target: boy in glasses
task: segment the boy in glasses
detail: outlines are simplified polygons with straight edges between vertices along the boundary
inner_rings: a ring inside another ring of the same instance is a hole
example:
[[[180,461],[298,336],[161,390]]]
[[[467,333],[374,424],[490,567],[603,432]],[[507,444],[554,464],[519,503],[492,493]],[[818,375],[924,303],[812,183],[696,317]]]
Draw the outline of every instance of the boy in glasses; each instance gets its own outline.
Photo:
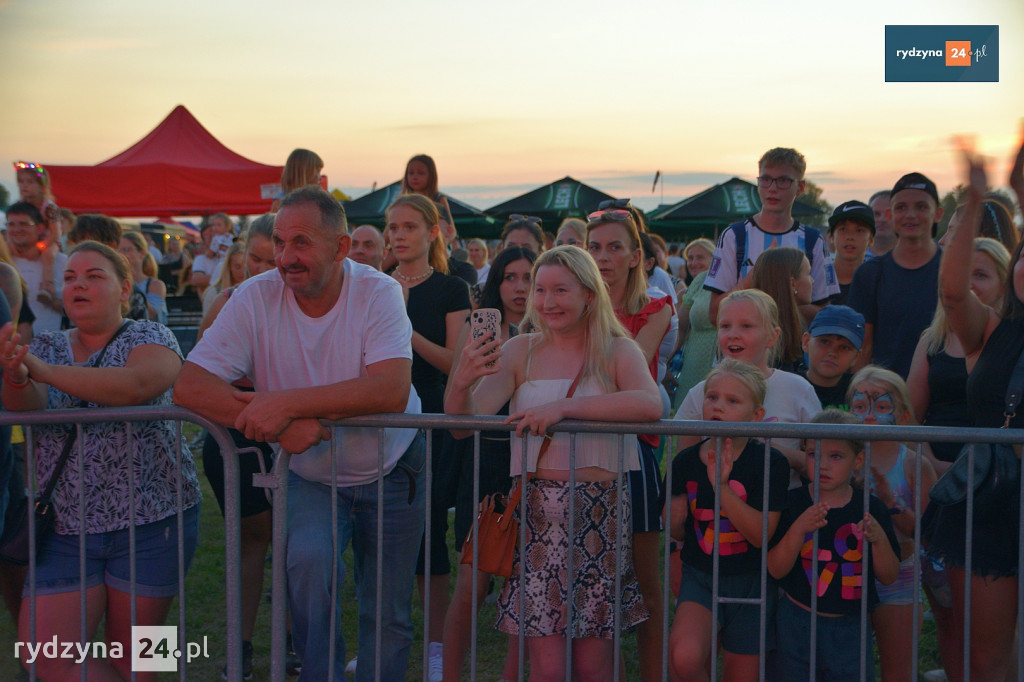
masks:
[[[820,232],[815,228],[802,225],[792,217],[792,207],[797,197],[804,189],[805,158],[794,148],[773,148],[764,154],[759,161],[758,191],[762,205],[760,211],[744,221],[732,224],[721,234],[703,287],[712,293],[709,315],[712,323],[716,323],[719,300],[732,290],[749,287],[749,274],[760,254],[769,249],[780,246],[789,246],[804,250],[811,265],[811,275],[814,281],[812,293],[813,309],[804,310],[805,306],[801,306],[804,317],[813,317],[819,307],[840,292],[832,261]]]

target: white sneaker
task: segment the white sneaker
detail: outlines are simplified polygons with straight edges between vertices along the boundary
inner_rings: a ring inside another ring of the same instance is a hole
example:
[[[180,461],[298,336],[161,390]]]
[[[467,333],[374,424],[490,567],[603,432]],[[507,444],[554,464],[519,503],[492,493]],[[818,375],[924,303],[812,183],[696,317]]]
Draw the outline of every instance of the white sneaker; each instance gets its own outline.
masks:
[[[429,682],[442,682],[443,676],[443,660],[442,656],[443,648],[443,644],[439,642],[431,642],[429,645],[429,659],[428,664],[429,676],[428,678]]]
[[[352,677],[356,676],[357,664],[357,657],[355,657],[350,661],[349,661],[345,668],[345,674]]]

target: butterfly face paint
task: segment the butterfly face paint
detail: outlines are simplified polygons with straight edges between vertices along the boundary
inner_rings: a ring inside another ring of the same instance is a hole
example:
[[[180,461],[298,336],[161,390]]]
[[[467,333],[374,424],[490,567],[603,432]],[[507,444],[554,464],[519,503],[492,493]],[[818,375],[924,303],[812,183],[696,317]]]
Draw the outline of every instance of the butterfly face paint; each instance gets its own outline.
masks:
[[[881,425],[896,425],[895,405],[888,391],[857,390],[853,395],[850,404],[850,412],[862,423],[868,423],[873,416],[873,423]]]

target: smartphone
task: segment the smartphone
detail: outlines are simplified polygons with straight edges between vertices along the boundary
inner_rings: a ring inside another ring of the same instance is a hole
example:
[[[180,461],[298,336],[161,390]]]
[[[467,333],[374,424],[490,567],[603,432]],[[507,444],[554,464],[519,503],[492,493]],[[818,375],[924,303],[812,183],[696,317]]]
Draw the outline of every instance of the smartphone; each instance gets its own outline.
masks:
[[[485,336],[489,341],[499,338],[501,315],[499,310],[492,308],[482,308],[476,310],[471,313],[471,337],[474,342]],[[494,360],[487,364],[489,367],[494,365]]]

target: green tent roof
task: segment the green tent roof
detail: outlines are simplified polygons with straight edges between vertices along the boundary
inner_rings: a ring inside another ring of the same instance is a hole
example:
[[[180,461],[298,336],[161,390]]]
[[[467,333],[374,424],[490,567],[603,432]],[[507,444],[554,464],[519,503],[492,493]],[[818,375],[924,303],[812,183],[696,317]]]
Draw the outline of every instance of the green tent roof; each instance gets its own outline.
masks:
[[[587,214],[595,210],[600,202],[614,197],[570,177],[566,177],[489,208],[486,212],[502,221],[507,221],[510,214],[520,214],[541,217],[544,222],[544,228],[553,232],[564,218],[575,217],[585,219]]]
[[[384,228],[386,210],[401,193],[401,183],[397,181],[389,185],[347,202],[343,203],[350,226],[369,224]],[[448,195],[448,201],[456,227],[461,237],[470,237],[497,238],[500,227],[497,221],[480,210]]]

